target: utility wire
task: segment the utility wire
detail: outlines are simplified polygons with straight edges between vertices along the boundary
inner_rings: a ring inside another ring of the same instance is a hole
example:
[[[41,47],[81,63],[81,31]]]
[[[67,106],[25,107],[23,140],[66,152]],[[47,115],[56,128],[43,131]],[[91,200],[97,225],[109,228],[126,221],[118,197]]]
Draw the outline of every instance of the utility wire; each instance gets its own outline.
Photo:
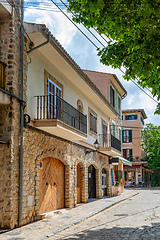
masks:
[[[153,100],[157,103],[159,102],[157,101],[152,97],[143,89],[132,79],[130,79],[133,83],[147,95]],[[72,12],[74,11],[71,11],[69,7],[61,0],[60,0],[63,5],[64,3],[64,5],[72,14],[76,19],[78,17]],[[96,28],[93,28],[97,33],[98,34],[102,37],[105,42],[107,42],[108,45],[108,41],[103,37],[101,35],[97,30]],[[122,69],[118,67],[119,71],[120,70],[124,75],[125,73]],[[91,33],[91,31],[82,23],[83,26]],[[112,39],[108,37],[104,34],[107,38],[113,42],[113,41]],[[99,41],[104,48],[106,46],[101,42]],[[147,91],[148,89],[151,93],[150,89],[147,88]],[[92,34],[94,37],[95,35],[92,33]],[[103,32],[101,29],[100,30]],[[124,68],[126,69],[125,66]],[[136,80],[138,80],[137,78]],[[97,37],[96,38],[97,40]]]
[[[55,5],[68,19],[72,24],[74,24],[75,27],[88,39],[92,44],[93,45],[97,48],[98,48],[96,44],[85,34],[84,33],[74,22],[70,19],[56,3],[52,0],[51,0],[54,5],[55,3]],[[130,79],[135,85],[149,97],[154,101],[157,103],[159,102],[157,101],[152,97],[143,89],[132,79]],[[95,37],[98,42],[104,47],[106,46],[90,31],[87,27],[82,24],[90,33],[91,35]],[[67,6],[62,0],[60,0],[63,5],[76,17],[76,16]],[[102,36],[95,28],[93,28],[103,39],[105,41],[108,43],[107,40],[103,37]],[[24,25],[23,27],[24,31],[26,34],[29,40],[32,42],[32,41],[28,35],[24,28]],[[19,15],[16,10],[15,4],[13,4],[14,7],[18,18],[19,18],[20,21],[20,19]],[[124,75],[125,73],[122,69],[118,67],[119,71],[120,70]],[[113,40],[106,36],[108,38],[113,42]],[[147,88],[147,91],[148,89],[151,93],[150,89]],[[47,10],[45,9],[40,9],[43,10]]]
[[[61,8],[52,0],[51,0],[54,5],[63,13],[65,17],[67,17],[68,20],[82,33],[97,49],[98,47],[97,45],[96,47],[96,43],[95,45],[92,40],[77,26],[67,15],[68,14],[65,14]]]

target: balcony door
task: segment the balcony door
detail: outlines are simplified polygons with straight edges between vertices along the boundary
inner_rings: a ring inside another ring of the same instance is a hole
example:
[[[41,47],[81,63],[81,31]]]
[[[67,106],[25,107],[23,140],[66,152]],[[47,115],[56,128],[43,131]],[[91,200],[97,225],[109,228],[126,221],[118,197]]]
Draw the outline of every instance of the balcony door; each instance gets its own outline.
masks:
[[[58,119],[56,118],[61,119],[62,117],[62,100],[61,102],[62,94],[62,88],[61,88],[56,84],[48,78],[48,118],[51,119]]]

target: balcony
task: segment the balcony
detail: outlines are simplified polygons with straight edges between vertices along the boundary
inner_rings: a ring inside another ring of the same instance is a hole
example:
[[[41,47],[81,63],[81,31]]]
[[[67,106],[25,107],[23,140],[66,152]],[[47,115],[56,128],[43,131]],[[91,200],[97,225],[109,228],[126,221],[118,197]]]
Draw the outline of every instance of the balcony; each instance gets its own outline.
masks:
[[[103,153],[107,155],[112,157],[117,156],[121,156],[121,141],[112,135],[110,134],[100,134],[99,137],[98,142],[99,140],[99,148],[98,150]]]
[[[45,95],[41,96],[36,96],[36,117],[34,121],[34,125],[35,127],[54,135],[64,138],[71,141],[82,140],[87,140],[87,117],[60,97],[53,95]]]

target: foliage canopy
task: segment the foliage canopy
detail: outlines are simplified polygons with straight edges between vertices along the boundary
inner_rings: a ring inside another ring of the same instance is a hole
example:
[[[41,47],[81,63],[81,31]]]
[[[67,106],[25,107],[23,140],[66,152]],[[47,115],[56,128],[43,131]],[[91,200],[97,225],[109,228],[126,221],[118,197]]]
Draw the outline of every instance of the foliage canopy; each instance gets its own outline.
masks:
[[[113,0],[68,0],[69,4],[69,9],[74,12],[73,20],[78,23],[82,23],[89,28],[92,27],[96,28],[100,34],[104,34],[111,39],[108,43],[108,45],[102,49],[98,49],[98,54],[102,63],[106,65],[110,65],[115,68],[119,67],[119,68],[123,67],[127,68],[124,78],[128,80],[131,78],[135,80],[138,79],[138,83],[143,87],[151,88],[153,96],[157,96],[158,100],[160,100],[160,31],[160,0],[153,0]],[[156,113],[160,114],[160,102],[157,107]]]
[[[155,170],[156,170],[160,171],[160,126],[155,126],[152,124],[148,124],[146,125],[147,127],[142,131],[143,143],[142,141],[142,146],[144,150],[147,154],[148,158],[148,168]]]

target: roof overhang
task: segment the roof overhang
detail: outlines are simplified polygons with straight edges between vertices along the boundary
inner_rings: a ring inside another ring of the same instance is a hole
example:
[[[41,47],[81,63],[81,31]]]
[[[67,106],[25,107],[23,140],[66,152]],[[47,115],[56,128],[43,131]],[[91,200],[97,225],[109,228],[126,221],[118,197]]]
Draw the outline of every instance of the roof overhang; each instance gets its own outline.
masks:
[[[145,120],[146,118],[147,120],[147,116],[144,110],[145,109],[125,109],[121,111],[123,112],[121,113],[133,113],[140,112]]]
[[[12,7],[11,6],[8,2],[9,1],[3,0],[0,4],[0,17],[7,16],[11,15],[12,11]]]

